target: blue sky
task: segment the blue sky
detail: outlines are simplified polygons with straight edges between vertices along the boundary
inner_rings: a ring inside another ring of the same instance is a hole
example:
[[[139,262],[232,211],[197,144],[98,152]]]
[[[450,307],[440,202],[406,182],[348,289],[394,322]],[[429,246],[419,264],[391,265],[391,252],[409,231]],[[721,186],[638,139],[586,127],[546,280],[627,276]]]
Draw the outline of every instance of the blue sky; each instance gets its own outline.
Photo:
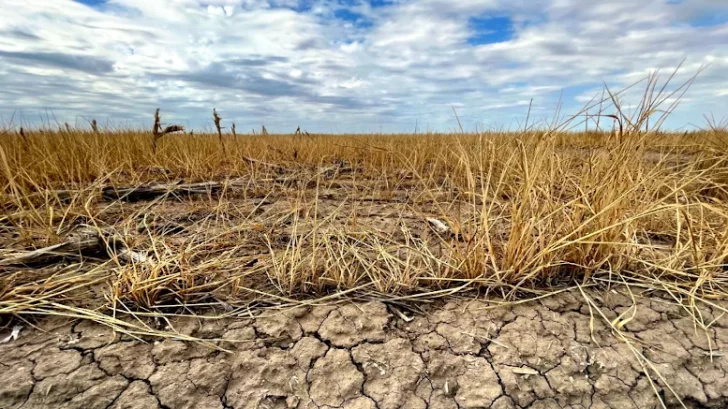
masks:
[[[493,16],[487,15],[485,16],[472,17],[468,20],[472,30],[472,34],[468,39],[467,43],[474,46],[485,44],[489,44],[503,42],[511,40],[513,35],[513,23],[509,17],[505,16]]]
[[[164,121],[199,129],[211,126],[212,107],[239,129],[259,128],[264,123],[269,130],[284,132],[300,126],[313,132],[396,132],[419,130],[445,131],[457,129],[453,107],[467,130],[516,127],[532,104],[531,119],[545,124],[561,102],[563,114],[575,113],[601,92],[602,83],[617,91],[659,69],[666,75],[684,60],[672,84],[677,86],[705,67],[664,126],[674,129],[704,125],[703,114],[726,115],[720,110],[728,105],[728,3],[720,0],[614,0],[596,5],[585,0],[540,1],[468,0],[7,0],[0,19],[0,120],[36,124],[50,114],[55,120],[82,123],[91,116],[101,122],[147,127],[157,106],[162,110]],[[626,108],[635,107],[643,88],[639,86],[621,97]]]

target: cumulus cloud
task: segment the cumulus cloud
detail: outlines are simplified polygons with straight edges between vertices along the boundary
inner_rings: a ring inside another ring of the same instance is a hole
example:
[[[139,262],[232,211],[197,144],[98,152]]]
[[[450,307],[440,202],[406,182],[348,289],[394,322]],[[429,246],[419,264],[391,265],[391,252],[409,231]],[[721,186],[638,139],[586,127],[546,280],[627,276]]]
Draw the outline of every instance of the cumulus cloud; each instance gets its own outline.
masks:
[[[391,1],[329,0],[6,0],[0,22],[0,114],[6,117],[19,110],[30,119],[47,109],[59,117],[97,116],[121,123],[143,125],[155,107],[161,107],[168,121],[176,120],[194,127],[209,126],[209,112],[214,107],[241,129],[265,125],[272,131],[289,131],[299,125],[311,131],[410,131],[417,120],[420,129],[447,130],[456,129],[453,106],[467,128],[511,125],[515,118],[522,118],[531,102],[533,115],[546,117],[561,99],[565,111],[575,111],[600,91],[603,81],[616,90],[659,69],[667,73],[685,59],[685,64],[674,80],[677,85],[708,64],[667,126],[676,127],[701,121],[701,115],[728,103],[728,80],[724,75],[728,62],[728,4],[715,0],[617,0],[597,5],[583,0],[538,1],[480,0],[395,0]]]

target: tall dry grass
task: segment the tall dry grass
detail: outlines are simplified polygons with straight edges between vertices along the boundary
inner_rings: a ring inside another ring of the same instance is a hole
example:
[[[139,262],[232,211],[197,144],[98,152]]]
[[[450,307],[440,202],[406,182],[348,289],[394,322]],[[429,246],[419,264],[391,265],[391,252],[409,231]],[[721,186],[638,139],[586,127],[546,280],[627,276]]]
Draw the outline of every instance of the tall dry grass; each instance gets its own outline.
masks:
[[[5,133],[0,140],[0,192],[3,256],[60,242],[80,224],[101,231],[113,230],[128,247],[140,249],[149,257],[144,263],[83,256],[52,274],[17,268],[0,273],[0,314],[76,308],[79,289],[101,286],[93,295],[101,300],[92,311],[173,308],[215,304],[233,308],[264,304],[292,304],[311,297],[334,298],[344,294],[385,299],[416,299],[476,290],[508,299],[572,285],[606,285],[626,283],[703,301],[724,296],[728,259],[728,157],[725,142],[728,133],[715,122],[707,130],[675,133],[659,131],[659,125],[675,106],[671,101],[684,87],[668,92],[650,76],[642,103],[632,116],[621,110],[616,93],[607,90],[605,99],[591,102],[585,110],[599,106],[601,110],[590,115],[615,130],[579,131],[584,110],[565,120],[536,125],[526,121],[519,132],[394,135],[224,135],[215,110],[216,134],[169,133],[162,138],[145,131],[118,129],[94,131],[58,127]],[[181,244],[145,227],[148,221],[180,202],[172,195],[136,205],[103,201],[98,192],[104,188],[179,181],[222,181],[223,190],[184,203],[205,216],[186,223]],[[426,230],[426,217],[437,218],[449,226],[446,234]],[[241,203],[252,198],[256,206],[244,209]],[[370,217],[376,205],[379,219]]]
[[[185,133],[173,124],[163,129],[158,111],[152,132],[126,129],[74,129],[68,126],[0,130],[0,318],[56,315],[93,320],[132,336],[153,335],[189,339],[151,327],[149,317],[160,321],[173,314],[194,314],[199,308],[216,308],[219,316],[251,314],[256,308],[336,301],[344,297],[373,298],[397,303],[454,295],[486,294],[496,301],[547,295],[568,287],[627,285],[630,293],[660,293],[683,305],[701,330],[715,324],[701,316],[697,303],[728,313],[720,299],[728,297],[728,134],[725,123],[706,116],[706,129],[692,132],[660,132],[660,127],[692,80],[670,90],[650,75],[641,102],[632,114],[622,110],[619,92],[608,91],[569,118],[534,124],[528,116],[519,131],[464,133],[400,135],[311,135],[298,129],[291,135],[270,135],[263,126],[260,135],[223,134],[222,118],[213,110],[216,134]],[[7,261],[68,239],[75,234],[98,238],[100,244],[93,252],[52,254],[57,262],[22,266]],[[165,184],[170,193],[131,204],[101,193],[132,186]],[[624,328],[627,311],[609,323],[618,338],[629,345],[649,379],[660,371],[634,347]],[[180,182],[217,182],[198,186],[194,198],[174,192]],[[611,129],[582,131],[581,117]],[[582,290],[589,309],[608,321],[595,302]]]

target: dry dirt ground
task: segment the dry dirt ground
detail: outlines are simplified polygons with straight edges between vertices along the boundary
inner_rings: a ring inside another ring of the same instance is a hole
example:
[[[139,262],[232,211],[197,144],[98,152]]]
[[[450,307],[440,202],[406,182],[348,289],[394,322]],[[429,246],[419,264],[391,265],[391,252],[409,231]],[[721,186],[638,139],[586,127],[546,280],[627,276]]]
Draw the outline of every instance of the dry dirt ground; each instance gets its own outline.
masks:
[[[658,408],[661,400],[670,408],[722,408],[728,406],[728,362],[721,354],[728,346],[728,323],[716,308],[686,308],[660,296],[638,296],[635,303],[624,289],[586,292],[593,301],[592,309],[579,291],[566,292],[538,300],[494,308],[483,300],[455,300],[428,303],[419,313],[379,302],[308,306],[282,311],[267,311],[254,318],[179,318],[160,325],[169,331],[200,338],[203,342],[128,337],[87,321],[71,322],[45,318],[33,328],[26,324],[17,339],[0,345],[0,408],[135,408],[266,409],[299,408],[314,409],[517,408]],[[622,330],[617,334],[608,322],[621,315]]]

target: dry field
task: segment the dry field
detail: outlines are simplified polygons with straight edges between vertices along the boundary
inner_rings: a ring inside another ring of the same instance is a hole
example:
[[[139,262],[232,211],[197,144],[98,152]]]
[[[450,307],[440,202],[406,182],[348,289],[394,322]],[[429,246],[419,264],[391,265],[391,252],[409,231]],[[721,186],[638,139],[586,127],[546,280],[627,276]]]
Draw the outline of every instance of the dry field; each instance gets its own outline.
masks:
[[[453,302],[476,299],[511,309],[567,294],[583,303],[571,310],[560,304],[551,311],[579,312],[580,329],[565,330],[585,345],[597,339],[625,346],[614,354],[634,356],[640,392],[649,391],[653,401],[607,404],[601,407],[650,407],[669,401],[677,407],[700,407],[724,404],[725,396],[673,391],[644,342],[627,330],[636,323],[649,331],[643,311],[662,311],[654,306],[637,309],[646,295],[663,301],[697,331],[709,334],[704,357],[711,362],[724,334],[716,332],[726,308],[728,268],[728,133],[718,127],[684,134],[650,130],[646,119],[657,112],[658,97],[650,97],[636,118],[620,113],[599,118],[614,132],[580,132],[571,127],[577,119],[511,132],[391,135],[244,135],[225,132],[206,134],[154,127],[154,131],[107,129],[80,130],[65,126],[29,130],[5,129],[0,138],[0,320],[7,330],[19,322],[30,328],[49,316],[89,320],[137,343],[151,336],[198,342],[204,337],[178,331],[169,321],[183,315],[226,320],[328,304],[370,301],[403,323]],[[449,407],[444,403],[430,403],[435,389],[458,407],[482,407],[508,396],[504,407],[550,406],[537,391],[532,399],[517,394],[492,361],[502,358],[484,339],[474,351],[459,351],[451,331],[436,325],[455,325],[444,319],[427,323],[455,357],[470,353],[488,360],[501,388],[473,404],[444,385],[431,381],[425,406],[384,403],[365,392],[351,394],[351,407]],[[342,344],[313,327],[312,333],[337,369],[336,347],[346,347],[349,354],[369,355],[364,339]],[[621,293],[622,310],[606,311],[598,300],[603,292]],[[132,375],[119,379],[112,405],[134,384]],[[15,407],[42,407],[22,387]],[[556,366],[539,368],[540,360],[512,376],[544,374]],[[313,407],[284,399],[258,407]],[[346,406],[347,399],[321,397],[327,407]],[[187,407],[180,403],[163,403],[158,390],[151,392],[160,407]],[[225,401],[224,392],[214,401],[225,407],[249,407]],[[498,333],[515,320],[497,316]],[[300,342],[310,331],[305,330],[287,338],[291,343]],[[258,328],[252,338],[282,335]],[[424,334],[399,328],[416,343]],[[341,369],[367,372],[361,361]],[[522,331],[549,334],[548,326],[532,329]],[[420,371],[440,358],[428,356]],[[136,386],[155,389],[147,380]],[[600,407],[591,401],[577,407]],[[104,370],[109,378],[119,372]]]

